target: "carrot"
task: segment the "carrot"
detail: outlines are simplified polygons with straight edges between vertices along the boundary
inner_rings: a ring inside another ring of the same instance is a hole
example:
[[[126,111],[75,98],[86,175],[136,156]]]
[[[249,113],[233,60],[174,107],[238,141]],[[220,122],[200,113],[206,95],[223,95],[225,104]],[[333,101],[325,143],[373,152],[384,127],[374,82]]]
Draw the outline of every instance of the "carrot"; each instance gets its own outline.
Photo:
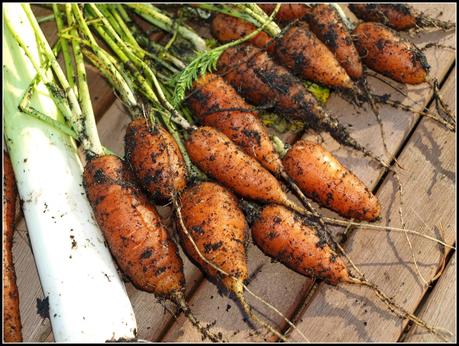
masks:
[[[289,22],[298,19],[300,19],[306,15],[310,10],[309,6],[302,4],[282,4],[277,14],[276,15],[275,19],[281,22]],[[274,11],[276,4],[258,4],[259,7],[269,15]]]
[[[340,143],[360,151],[379,162],[382,166],[387,167],[386,163],[377,158],[353,139],[346,128],[335,118],[326,113],[314,97],[305,87],[299,79],[294,76],[285,68],[273,62],[266,53],[259,49],[249,45],[226,49],[219,58],[218,65],[219,74],[223,76],[233,87],[252,103],[259,106],[271,105],[274,111],[285,116],[303,120],[307,128],[317,131],[327,131],[336,140]]]
[[[4,151],[3,162],[4,169],[3,174],[3,244],[2,248],[3,258],[3,331],[4,341],[9,342],[22,342],[22,329],[19,306],[19,295],[17,285],[12,252],[15,214],[17,194],[16,185],[12,165],[8,154]]]
[[[254,159],[245,153],[238,147],[224,134],[213,128],[205,126],[199,128],[192,132],[185,144],[191,160],[199,168],[244,198],[265,202],[274,202],[298,210],[302,210],[289,200],[281,185],[277,179],[259,163]]]
[[[180,192],[186,187],[187,181],[187,174],[184,160],[179,148],[171,135],[158,124],[152,129],[147,120],[142,118],[138,118],[130,122],[126,130],[125,139],[125,145],[126,159],[130,164],[136,177],[144,188],[152,195],[155,200],[162,202],[169,200],[173,193]]]
[[[324,149],[321,145],[305,140],[298,140],[283,158],[283,164],[288,174],[298,185],[305,194],[323,206],[335,211],[345,217],[368,221],[372,221],[378,218],[380,214],[381,208],[378,200],[358,178],[341,164],[332,154]]]
[[[433,97],[436,101],[437,110],[443,119],[436,118],[449,129],[455,132],[455,116],[449,107],[444,101],[438,90],[438,81],[430,76],[428,74],[430,67],[423,52],[416,47],[413,43],[401,37],[397,32],[382,24],[370,22],[365,22],[359,24],[353,31],[353,35],[355,43],[364,64],[371,69],[401,83],[416,85],[426,82],[432,87]],[[394,105],[398,108],[403,108],[391,101],[368,95],[374,110],[374,101]],[[384,147],[388,154],[387,146],[384,141],[383,130],[380,118],[378,112],[374,111],[381,129]]]
[[[355,88],[351,78],[337,60],[335,56],[324,43],[319,40],[309,28],[306,23],[302,22],[290,27],[285,34],[280,37],[276,38],[276,56],[277,60],[290,69],[296,74],[301,77],[335,89],[346,90],[354,90]]]
[[[218,184],[207,182],[202,182],[185,190],[180,197],[180,201],[183,221],[201,252],[210,261],[238,280],[233,280],[230,276],[220,277],[218,272],[202,260],[181,227],[177,228],[181,243],[184,250],[211,278],[220,278],[222,283],[230,292],[236,292],[242,288],[237,284],[248,278],[247,258],[246,249],[248,234],[248,226],[241,210],[239,210],[236,197],[230,192]]]
[[[132,183],[132,176],[122,160],[114,156],[109,155],[97,157],[88,162],[84,172],[84,182],[89,200],[95,212],[96,219],[114,256],[123,272],[141,289],[162,296],[182,295],[184,290],[183,264],[178,254],[177,247],[170,238],[155,209]]]
[[[325,239],[319,232],[308,227],[299,216],[282,206],[276,205],[270,205],[263,207],[258,217],[252,226],[252,235],[255,242],[264,253],[286,265],[290,268],[304,275],[319,278],[325,280],[329,283],[335,285],[339,282],[348,280],[349,273],[348,273],[345,265],[339,256],[334,252]]]
[[[405,4],[349,4],[348,6],[351,11],[360,19],[367,22],[378,22],[398,31],[402,31],[417,28],[435,27],[447,30],[455,27],[454,23],[442,21],[437,19],[426,16],[421,13],[417,13],[413,8]]]
[[[424,54],[412,43],[400,37],[396,32],[382,24],[369,22],[367,23],[361,23],[354,29],[353,34],[355,38],[355,43],[365,65],[374,70],[392,79],[402,83],[411,84],[419,84],[425,82],[429,69],[429,65]]]
[[[218,13],[212,18],[211,27],[210,27],[212,36],[222,43],[225,43],[239,39],[251,33],[257,29],[254,25],[244,20],[229,15]],[[271,54],[274,50],[274,45],[270,36],[266,33],[262,31],[249,41],[248,42],[259,48],[266,47]]]
[[[327,4],[312,5],[312,10],[305,16],[305,20],[308,22],[310,29],[335,55],[338,61],[350,77],[356,80],[361,78],[363,74],[362,64],[358,53],[351,36],[347,28],[341,19],[335,8]]]
[[[200,78],[195,82],[187,100],[188,105],[195,115],[204,125],[216,128],[227,136],[243,150],[247,154],[254,157],[267,169],[275,175],[280,175],[283,169],[281,161],[270,140],[268,132],[255,111],[251,110],[252,108],[223,78],[215,74],[209,73]]]
[[[392,4],[388,5],[384,4],[349,4],[348,7],[358,18],[367,22],[378,22],[388,26],[398,31],[410,29],[416,27],[416,19],[407,5],[401,4]]]
[[[239,93],[252,103],[259,106],[269,105],[274,102],[273,107],[277,112],[296,119],[307,120],[309,116],[322,117],[322,115],[315,116],[314,113],[320,113],[321,109],[318,103],[314,98],[301,83],[299,79],[295,78],[287,69],[275,63],[266,53],[255,47],[248,45],[239,47],[226,49],[219,58],[218,65],[219,74],[223,76]],[[310,122],[311,126],[316,120]]]
[[[352,274],[345,264],[342,258],[334,252],[321,232],[311,229],[303,218],[282,206],[276,205],[267,205],[259,212],[258,217],[252,225],[252,234],[255,242],[265,254],[276,259],[295,271],[309,277],[322,279],[331,285],[344,284],[353,284],[367,287],[372,290],[383,303],[397,316],[403,319],[407,319],[435,334],[443,338],[442,331],[429,325],[425,322],[399,305],[378,288],[375,284],[367,280],[354,264],[350,260],[340,245],[337,244],[342,253],[358,272],[359,276]]]

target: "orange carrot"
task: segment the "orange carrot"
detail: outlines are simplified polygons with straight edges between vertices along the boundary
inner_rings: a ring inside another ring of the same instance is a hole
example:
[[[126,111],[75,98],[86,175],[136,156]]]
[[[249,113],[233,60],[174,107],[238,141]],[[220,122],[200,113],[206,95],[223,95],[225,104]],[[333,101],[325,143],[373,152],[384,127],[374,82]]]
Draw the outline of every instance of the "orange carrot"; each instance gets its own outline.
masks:
[[[301,19],[303,17],[308,13],[309,13],[310,9],[307,5],[303,4],[282,4],[278,12],[275,17],[275,19],[281,22],[289,22],[297,19]],[[258,4],[259,7],[269,15],[274,11],[276,4]]]
[[[289,150],[283,159],[283,164],[287,172],[305,194],[323,206],[335,211],[341,215],[348,218],[354,218],[359,220],[372,221],[376,219],[380,216],[381,208],[379,201],[357,177],[347,169],[329,152],[324,149],[321,145],[305,140],[299,140]]]
[[[442,331],[431,326],[396,303],[372,282],[368,281],[358,269],[351,263],[358,272],[358,277],[350,272],[342,258],[335,253],[328,243],[324,235],[308,226],[303,218],[282,206],[274,205],[268,205],[263,208],[252,226],[252,234],[256,243],[265,254],[279,261],[295,271],[309,277],[321,279],[332,285],[343,284],[349,284],[365,286],[374,291],[377,296],[388,308],[391,312],[402,319],[407,319],[424,328],[430,332],[443,338]],[[342,253],[350,260],[348,256],[344,254],[344,250],[339,246]]]
[[[399,82],[409,84],[419,84],[426,81],[429,68],[425,55],[412,43],[400,37],[396,32],[382,24],[376,23],[361,23],[354,29],[353,34],[355,38],[355,43],[365,65],[374,70]]]
[[[16,281],[16,277],[12,252],[14,228],[14,222],[17,196],[17,192],[14,174],[10,159],[8,154],[4,151],[3,162],[4,169],[3,174],[3,242],[2,250],[3,254],[3,331],[4,341],[9,342],[22,342],[22,329],[19,306],[19,295]]]
[[[379,22],[398,31],[407,30],[416,27],[416,18],[411,8],[404,4],[349,4],[348,6],[351,11],[360,19],[367,22]]]
[[[121,269],[132,281],[139,288],[157,295],[170,297],[181,296],[184,290],[184,284],[183,265],[178,253],[177,247],[171,239],[156,210],[132,183],[132,176],[122,160],[114,156],[108,155],[95,158],[87,163],[84,173],[84,182],[89,200],[94,210],[97,221],[117,262]]]
[[[251,33],[257,29],[253,24],[238,18],[226,14],[218,13],[213,18],[211,24],[211,33],[214,38],[223,43],[225,43],[239,39]],[[262,31],[249,41],[247,41],[257,47],[266,47],[271,54],[274,50],[274,42],[271,42],[271,37],[266,33]]]
[[[185,163],[182,155],[178,146],[170,134],[158,124],[154,128],[150,128],[148,121],[142,118],[131,121],[126,130],[125,143],[126,159],[130,164],[137,178],[143,187],[152,195],[155,200],[162,202],[169,200],[173,193],[180,192],[186,187],[187,181],[187,175]]]
[[[322,84],[329,87],[344,90],[351,90],[356,89],[351,78],[337,60],[334,54],[330,51],[328,47],[317,38],[306,23],[302,22],[289,28],[285,34],[276,39],[276,48],[275,53],[278,61],[302,78]]]
[[[378,22],[398,31],[409,30],[409,29],[432,28],[445,30],[449,30],[455,28],[455,23],[449,21],[445,21],[425,15],[421,11],[420,13],[410,6],[406,4],[386,4],[350,4],[349,8],[358,18],[368,22]]]
[[[362,64],[359,55],[348,30],[335,8],[327,4],[312,5],[312,10],[304,17],[309,25],[311,30],[335,55],[339,63],[346,71],[350,77],[356,80],[361,78],[363,73]]]
[[[246,154],[230,140],[227,136],[215,129],[210,127],[202,127],[192,132],[185,144],[191,160],[196,166],[241,196],[245,198],[266,202],[272,202],[281,204],[298,210],[297,206],[289,200],[281,185],[277,179],[259,163],[254,159]]]
[[[286,265],[290,268],[304,275],[325,280],[329,283],[335,285],[339,282],[346,282],[350,279],[346,266],[340,258],[333,250],[321,234],[317,231],[307,226],[300,217],[283,206],[275,205],[268,205],[263,207],[258,217],[252,226],[252,234],[253,238],[256,243],[264,253]]]
[[[177,228],[183,248],[188,255],[212,278],[219,278],[227,289],[233,292],[239,290],[238,281],[242,282],[248,278],[246,247],[248,231],[248,227],[243,212],[239,210],[236,197],[220,185],[208,182],[203,182],[189,188],[182,193],[180,200],[183,221],[202,254],[211,262],[238,280],[233,280],[230,276],[224,277],[212,267],[207,264],[198,254],[182,227]]]

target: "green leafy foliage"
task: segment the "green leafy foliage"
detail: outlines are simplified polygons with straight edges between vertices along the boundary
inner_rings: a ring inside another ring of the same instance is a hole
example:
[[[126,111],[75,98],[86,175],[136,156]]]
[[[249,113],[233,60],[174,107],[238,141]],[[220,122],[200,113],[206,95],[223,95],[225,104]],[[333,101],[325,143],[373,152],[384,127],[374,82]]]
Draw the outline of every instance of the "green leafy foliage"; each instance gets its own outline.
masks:
[[[297,132],[301,131],[304,127],[303,121],[299,120],[290,120],[283,117],[279,115],[272,113],[261,113],[260,116],[264,124],[269,127],[273,129],[279,133],[292,132]]]
[[[330,89],[327,88],[314,83],[309,81],[305,81],[304,83],[306,88],[310,91],[321,104],[325,104],[328,100],[330,96]]]

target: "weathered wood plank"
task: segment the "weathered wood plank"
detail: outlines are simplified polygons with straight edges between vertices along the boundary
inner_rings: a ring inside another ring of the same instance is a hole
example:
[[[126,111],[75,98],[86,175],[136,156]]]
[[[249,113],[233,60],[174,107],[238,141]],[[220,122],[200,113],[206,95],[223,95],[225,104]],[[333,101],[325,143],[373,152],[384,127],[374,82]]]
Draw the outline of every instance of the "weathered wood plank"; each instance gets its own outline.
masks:
[[[440,325],[454,333],[449,341],[454,343],[457,339],[455,332],[455,328],[457,321],[457,311],[453,308],[457,306],[456,289],[457,285],[456,268],[457,263],[456,258],[456,253],[450,260],[444,272],[436,284],[427,300],[419,312],[418,316],[432,324],[436,325]],[[437,340],[427,333],[416,326],[409,331],[407,336],[402,340],[405,342],[415,343],[426,342],[436,342]]]
[[[252,273],[260,265],[264,264],[263,268],[249,285],[252,289],[288,316],[294,311],[312,282],[278,264],[269,263],[268,259],[256,248],[252,246],[249,250],[249,266]],[[217,321],[215,328],[223,333],[226,338],[232,341],[260,341],[268,336],[264,333],[255,336],[253,329],[243,321],[243,315],[239,309],[231,309],[226,311],[227,304],[235,306],[233,301],[225,297],[217,296],[217,289],[210,283],[205,281],[196,292],[191,301],[199,318],[206,322]],[[383,154],[382,145],[377,124],[370,112],[357,111],[335,94],[328,103],[327,108],[333,114],[338,114],[343,122],[352,125],[351,132],[359,141],[378,154]],[[381,110],[381,116],[383,120],[390,153],[395,153],[418,117],[384,106]],[[349,167],[370,187],[374,187],[379,179],[382,172],[377,166],[357,154],[351,153],[345,148],[340,148],[333,152],[341,161]],[[439,51],[433,50],[426,53],[432,66],[431,75],[440,79],[444,77],[454,60],[454,53],[446,51]],[[197,334],[184,319],[180,318],[171,328],[165,336],[164,341],[199,341]],[[423,86],[405,88],[413,101],[407,100],[402,96],[394,94],[392,97],[419,110],[423,108],[430,98],[431,93]],[[266,313],[275,325],[285,326],[282,319],[267,310],[257,302],[251,300],[256,308]],[[371,79],[371,85],[378,94],[390,93],[394,91],[382,83]],[[325,145],[331,150],[338,147],[325,136]],[[446,35],[437,33],[436,35],[429,34],[430,39],[441,40]],[[446,42],[454,45],[454,37],[448,36]],[[292,340],[301,340],[297,333]],[[450,19],[454,19],[453,14],[449,13]],[[424,4],[417,6],[430,7]]]
[[[401,227],[398,213],[401,207],[407,228],[419,230],[432,236],[436,236],[434,229],[443,225],[445,232],[445,240],[449,245],[454,242],[456,232],[454,224],[455,206],[455,135],[431,120],[423,119],[399,157],[399,162],[405,168],[400,177],[403,190],[403,204],[397,193],[398,189],[393,178],[389,177],[384,181],[377,194],[383,207],[383,218],[381,223]],[[384,341],[389,342],[398,340],[405,325],[400,319],[390,314],[387,310],[368,289],[349,285],[338,288],[320,284],[319,289],[302,316],[298,326],[312,341],[357,342]],[[363,230],[355,232],[345,246],[346,250],[357,266],[362,269],[368,279],[378,285],[381,289],[409,311],[414,311],[425,293],[426,288],[414,268],[410,250],[404,235],[400,233],[367,232]],[[428,282],[436,272],[440,256],[438,246],[422,238],[410,236],[420,272]],[[442,89],[445,98],[450,105],[454,105],[455,91],[455,73],[453,72]]]

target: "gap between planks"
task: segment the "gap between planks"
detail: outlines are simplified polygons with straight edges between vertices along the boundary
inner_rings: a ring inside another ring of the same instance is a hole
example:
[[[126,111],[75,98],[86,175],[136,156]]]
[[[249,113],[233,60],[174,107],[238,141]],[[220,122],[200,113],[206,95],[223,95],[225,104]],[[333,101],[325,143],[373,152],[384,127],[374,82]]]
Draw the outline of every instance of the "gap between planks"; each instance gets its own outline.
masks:
[[[456,251],[450,251],[454,252],[450,257],[444,273],[437,281],[435,286],[429,292],[429,297],[421,307],[416,310],[417,315],[422,318],[431,321],[446,323],[444,326],[451,330],[455,330],[457,315],[457,310],[452,311],[457,304],[457,293],[456,295],[457,285],[456,268],[457,264]],[[416,326],[412,326],[407,332],[399,341],[408,342],[430,342],[432,337]],[[457,336],[455,333],[450,341],[454,343],[457,341]],[[442,307],[440,303],[445,302],[446,299],[446,304]]]

